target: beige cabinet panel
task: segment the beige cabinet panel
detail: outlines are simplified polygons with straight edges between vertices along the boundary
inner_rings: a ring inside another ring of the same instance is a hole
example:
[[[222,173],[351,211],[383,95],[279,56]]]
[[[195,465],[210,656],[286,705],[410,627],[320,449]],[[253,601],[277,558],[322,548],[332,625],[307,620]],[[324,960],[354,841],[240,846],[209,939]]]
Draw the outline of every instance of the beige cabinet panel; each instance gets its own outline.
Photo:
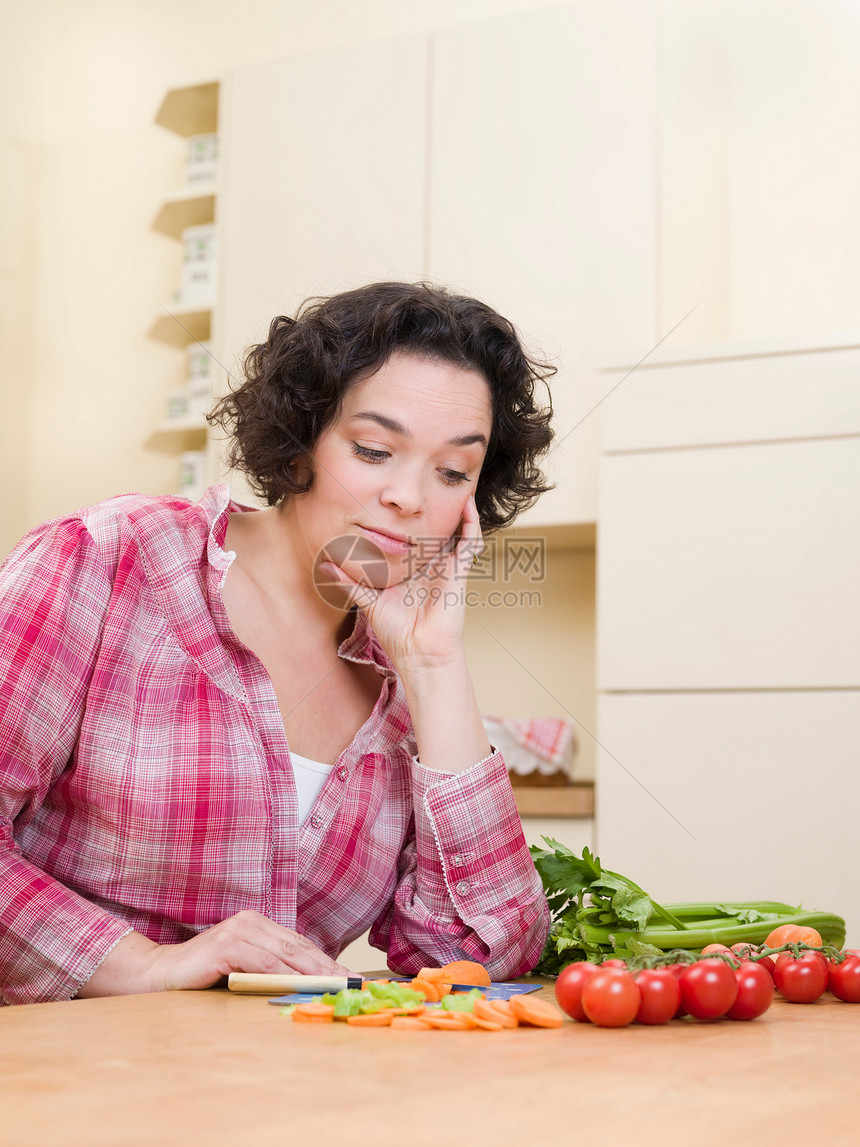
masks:
[[[217,342],[224,355],[235,359],[247,344],[263,337],[274,314],[291,313],[309,295],[331,293],[378,279],[420,279],[424,237],[427,37],[418,36],[363,44],[241,68],[227,75],[222,92],[223,175],[218,203],[221,243],[219,312],[225,317]]]
[[[673,694],[669,695],[603,695],[598,703],[601,740],[597,768],[596,844],[603,864],[628,875],[658,899],[670,902],[720,900],[777,900],[836,912],[847,919],[849,943],[860,944],[860,888],[852,861],[860,806],[860,691]]]
[[[602,4],[572,3],[562,8],[511,15],[439,32],[433,37],[429,252],[429,274],[494,305],[562,366],[552,385],[559,444],[546,463],[550,476],[560,484],[521,521],[529,524],[596,520],[597,414],[588,415],[599,400],[597,363],[609,361],[621,345],[647,352],[655,343],[655,14],[652,2],[612,0]]]
[[[598,686],[601,690],[860,686],[860,437],[775,444],[604,456],[601,465],[600,537],[597,582]]]
[[[794,353],[763,353],[729,357],[732,348],[723,348],[723,357],[703,361],[706,355],[690,347],[668,362],[644,364],[626,378],[601,407],[601,439],[604,452],[692,445],[817,437],[860,433],[860,338],[856,347],[824,348]],[[629,367],[604,374],[601,386],[604,395],[629,371]]]

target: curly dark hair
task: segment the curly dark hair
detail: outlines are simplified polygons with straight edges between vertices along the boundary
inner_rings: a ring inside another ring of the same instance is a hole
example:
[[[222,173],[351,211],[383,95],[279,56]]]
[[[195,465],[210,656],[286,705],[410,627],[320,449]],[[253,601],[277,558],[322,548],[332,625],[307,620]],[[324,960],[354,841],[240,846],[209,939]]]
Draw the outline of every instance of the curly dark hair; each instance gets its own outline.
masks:
[[[485,535],[506,526],[555,484],[547,484],[536,462],[552,443],[552,399],[547,385],[548,405],[542,408],[535,404],[535,384],[556,374],[554,365],[526,355],[513,324],[484,303],[429,283],[380,282],[334,295],[305,300],[294,319],[283,315],[272,319],[266,341],[248,348],[243,361],[244,379],[219,401],[206,419],[232,438],[226,462],[245,474],[252,488],[271,506],[310,489],[314,476],[291,463],[312,452],[320,436],[339,416],[344,395],[351,385],[377,371],[396,350],[482,372],[488,382],[492,398],[492,431],[474,498]]]

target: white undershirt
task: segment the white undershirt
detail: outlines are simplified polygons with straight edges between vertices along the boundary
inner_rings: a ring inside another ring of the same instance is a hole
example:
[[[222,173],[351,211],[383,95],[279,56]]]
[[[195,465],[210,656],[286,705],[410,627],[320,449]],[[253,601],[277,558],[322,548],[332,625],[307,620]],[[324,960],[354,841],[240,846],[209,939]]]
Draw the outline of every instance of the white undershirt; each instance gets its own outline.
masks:
[[[290,752],[298,798],[298,811],[299,825],[303,824],[323,785],[333,765],[328,765]]]

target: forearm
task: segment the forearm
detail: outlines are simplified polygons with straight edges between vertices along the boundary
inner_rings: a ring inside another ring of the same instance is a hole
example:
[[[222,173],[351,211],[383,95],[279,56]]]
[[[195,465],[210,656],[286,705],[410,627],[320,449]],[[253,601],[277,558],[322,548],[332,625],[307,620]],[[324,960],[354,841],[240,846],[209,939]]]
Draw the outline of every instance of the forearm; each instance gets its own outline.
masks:
[[[83,984],[77,993],[77,998],[87,998],[144,993],[153,990],[150,986],[148,972],[152,954],[158,947],[156,943],[139,933],[131,931],[117,943],[87,982]]]
[[[481,718],[466,661],[464,657],[442,664],[403,665],[398,667],[413,725],[419,760],[425,767],[451,773],[460,773],[489,756],[492,752]]]

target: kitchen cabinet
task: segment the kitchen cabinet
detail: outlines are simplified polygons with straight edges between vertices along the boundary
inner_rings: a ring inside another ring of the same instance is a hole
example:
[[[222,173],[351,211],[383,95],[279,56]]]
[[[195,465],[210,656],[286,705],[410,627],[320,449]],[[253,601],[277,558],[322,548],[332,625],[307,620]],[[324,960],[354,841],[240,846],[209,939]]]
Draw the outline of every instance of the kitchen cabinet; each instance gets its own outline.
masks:
[[[854,837],[859,789],[855,754],[860,730],[860,484],[860,339],[814,346],[797,342],[684,349],[639,369],[604,407],[600,472],[600,545],[597,582],[598,727],[596,841],[605,858],[663,900],[774,899],[832,910],[846,917],[849,943],[860,941],[860,897],[842,858]]]
[[[655,39],[656,11],[654,4],[612,0],[597,6],[578,3],[555,9],[514,14],[436,32],[433,38],[429,166],[428,269],[431,276],[486,300],[512,320],[544,353],[559,361],[559,374],[551,381],[557,438],[547,467],[558,486],[520,520],[523,526],[596,521],[600,380],[596,367],[625,347],[645,355],[656,343],[655,134],[656,56],[648,47]]]

